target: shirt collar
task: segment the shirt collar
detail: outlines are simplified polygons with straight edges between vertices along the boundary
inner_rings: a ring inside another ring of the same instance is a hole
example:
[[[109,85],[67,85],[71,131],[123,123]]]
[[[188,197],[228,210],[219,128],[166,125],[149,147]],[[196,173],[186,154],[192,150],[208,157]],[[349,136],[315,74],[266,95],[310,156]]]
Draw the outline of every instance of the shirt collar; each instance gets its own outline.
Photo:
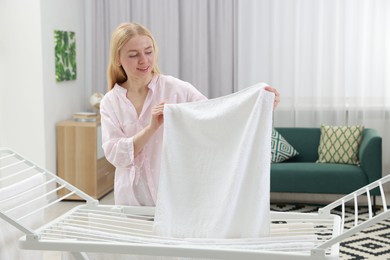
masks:
[[[153,91],[155,90],[159,76],[157,73],[156,75],[154,75],[152,79],[148,85],[148,88]],[[127,93],[127,89],[123,87],[116,83],[114,87],[115,90],[125,94]]]
[[[155,90],[157,83],[157,79],[158,81],[159,75],[157,74],[155,75],[154,75],[152,79],[148,85],[148,88],[153,91]]]

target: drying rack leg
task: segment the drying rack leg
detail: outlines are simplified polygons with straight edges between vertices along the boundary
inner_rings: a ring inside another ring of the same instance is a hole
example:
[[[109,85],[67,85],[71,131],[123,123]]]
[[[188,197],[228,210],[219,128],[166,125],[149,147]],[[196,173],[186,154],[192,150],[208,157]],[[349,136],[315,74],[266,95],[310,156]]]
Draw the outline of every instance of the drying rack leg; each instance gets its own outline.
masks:
[[[75,260],[89,260],[89,258],[87,254],[82,252],[71,252],[71,253]]]

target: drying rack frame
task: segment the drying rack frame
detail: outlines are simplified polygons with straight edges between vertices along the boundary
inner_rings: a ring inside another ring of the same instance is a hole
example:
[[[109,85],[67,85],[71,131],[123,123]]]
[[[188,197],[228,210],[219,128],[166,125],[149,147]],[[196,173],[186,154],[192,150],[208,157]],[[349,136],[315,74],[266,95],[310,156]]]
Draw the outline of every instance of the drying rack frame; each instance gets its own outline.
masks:
[[[0,198],[0,202],[9,201],[16,197],[22,197],[32,190],[36,190],[44,184],[45,190],[39,197],[52,197],[47,203],[30,212],[24,213],[20,216],[14,216],[15,206],[8,208],[0,208],[0,217],[21,231],[25,234],[19,241],[21,249],[57,251],[68,251],[77,259],[89,259],[87,253],[104,253],[157,256],[225,259],[258,259],[262,257],[269,259],[339,259],[339,243],[347,238],[368,227],[390,217],[383,186],[390,181],[390,174],[322,208],[316,213],[271,212],[271,230],[270,237],[254,239],[224,239],[215,241],[194,239],[183,239],[156,237],[153,233],[153,222],[154,208],[110,205],[100,205],[98,201],[52,173],[44,169],[9,148],[0,148],[0,190],[11,187],[26,179],[23,175],[28,174],[28,178],[43,176],[43,182],[18,195],[4,199]],[[33,216],[37,212],[47,210],[73,194],[77,195],[85,201],[85,205],[79,205],[37,228],[29,227],[23,223],[23,219]],[[376,188],[380,189],[383,211],[373,215],[370,191]],[[351,203],[355,206],[354,223],[352,228],[345,228],[346,216],[345,207]],[[363,220],[359,214],[360,200],[361,196],[367,196],[366,203],[369,209],[368,219]],[[53,196],[61,189],[65,189],[67,193],[61,197]],[[335,208],[341,208],[341,217],[331,213]],[[28,198],[22,205],[30,203],[37,198]]]

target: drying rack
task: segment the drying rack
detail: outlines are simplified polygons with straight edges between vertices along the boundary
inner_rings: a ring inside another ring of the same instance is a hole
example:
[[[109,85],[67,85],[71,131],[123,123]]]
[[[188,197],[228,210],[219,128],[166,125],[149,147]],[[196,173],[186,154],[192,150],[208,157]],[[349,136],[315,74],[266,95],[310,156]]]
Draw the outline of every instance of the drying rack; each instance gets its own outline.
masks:
[[[0,199],[0,217],[26,234],[18,241],[21,249],[70,252],[77,259],[89,259],[87,253],[103,253],[156,256],[225,259],[298,259],[339,259],[339,242],[372,225],[390,217],[383,186],[390,180],[390,175],[368,185],[322,208],[316,213],[271,212],[270,236],[258,238],[212,239],[186,239],[159,237],[153,234],[153,222],[154,208],[110,205],[100,205],[99,202],[54,174],[36,165],[11,149],[0,148],[0,191],[13,190],[14,195]],[[75,194],[86,203],[77,206],[47,221],[47,217],[58,210],[59,202]],[[371,208],[370,191],[374,189],[380,189],[383,210],[374,214]],[[353,205],[355,209],[353,226],[346,228],[346,205]],[[38,214],[42,223],[38,227],[30,225],[24,221]],[[369,212],[367,219],[363,219],[358,210],[362,203],[368,206]],[[340,215],[332,214],[335,208],[342,210]],[[17,205],[9,202],[18,201]],[[20,209],[31,208],[27,211]],[[19,190],[18,186],[25,188]]]

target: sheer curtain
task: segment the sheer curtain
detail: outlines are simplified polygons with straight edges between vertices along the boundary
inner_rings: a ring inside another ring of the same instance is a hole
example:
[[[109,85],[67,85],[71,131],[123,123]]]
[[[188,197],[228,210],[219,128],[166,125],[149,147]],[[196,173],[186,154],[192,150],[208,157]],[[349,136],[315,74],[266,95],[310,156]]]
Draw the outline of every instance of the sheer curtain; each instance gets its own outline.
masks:
[[[337,125],[348,125],[359,124],[377,129],[383,138],[384,175],[390,172],[390,141],[390,14],[390,1],[386,0],[207,0],[188,1],[171,0],[86,0],[86,66],[86,95],[96,92],[106,92],[106,70],[110,36],[113,29],[121,22],[134,21],[144,24],[152,31],[158,43],[160,51],[159,62],[162,72],[190,82],[209,98],[222,96],[259,82],[266,82],[278,88],[282,94],[282,101],[274,117],[275,126],[284,126],[317,127],[322,123]]]
[[[150,29],[156,39],[159,49],[159,63],[162,73],[174,76],[191,83],[205,95],[211,98],[232,93],[234,88],[235,52],[234,40],[236,33],[235,20],[236,22],[235,0],[205,0],[191,1],[169,0],[119,0],[115,1],[103,0],[86,0],[86,5],[87,57],[87,79],[86,86],[87,96],[94,92],[106,92],[106,69],[108,61],[109,44],[111,33],[118,24],[131,21],[141,23]]]
[[[386,0],[247,0],[238,2],[238,63],[237,67],[238,89],[245,87],[255,82],[264,81],[278,88],[282,94],[282,101],[279,108],[275,113],[274,126],[318,127],[322,123],[337,125],[350,125],[359,124],[377,129],[383,138],[383,154],[384,164],[383,173],[387,174],[390,170],[389,158],[390,154],[390,77],[390,1]]]

